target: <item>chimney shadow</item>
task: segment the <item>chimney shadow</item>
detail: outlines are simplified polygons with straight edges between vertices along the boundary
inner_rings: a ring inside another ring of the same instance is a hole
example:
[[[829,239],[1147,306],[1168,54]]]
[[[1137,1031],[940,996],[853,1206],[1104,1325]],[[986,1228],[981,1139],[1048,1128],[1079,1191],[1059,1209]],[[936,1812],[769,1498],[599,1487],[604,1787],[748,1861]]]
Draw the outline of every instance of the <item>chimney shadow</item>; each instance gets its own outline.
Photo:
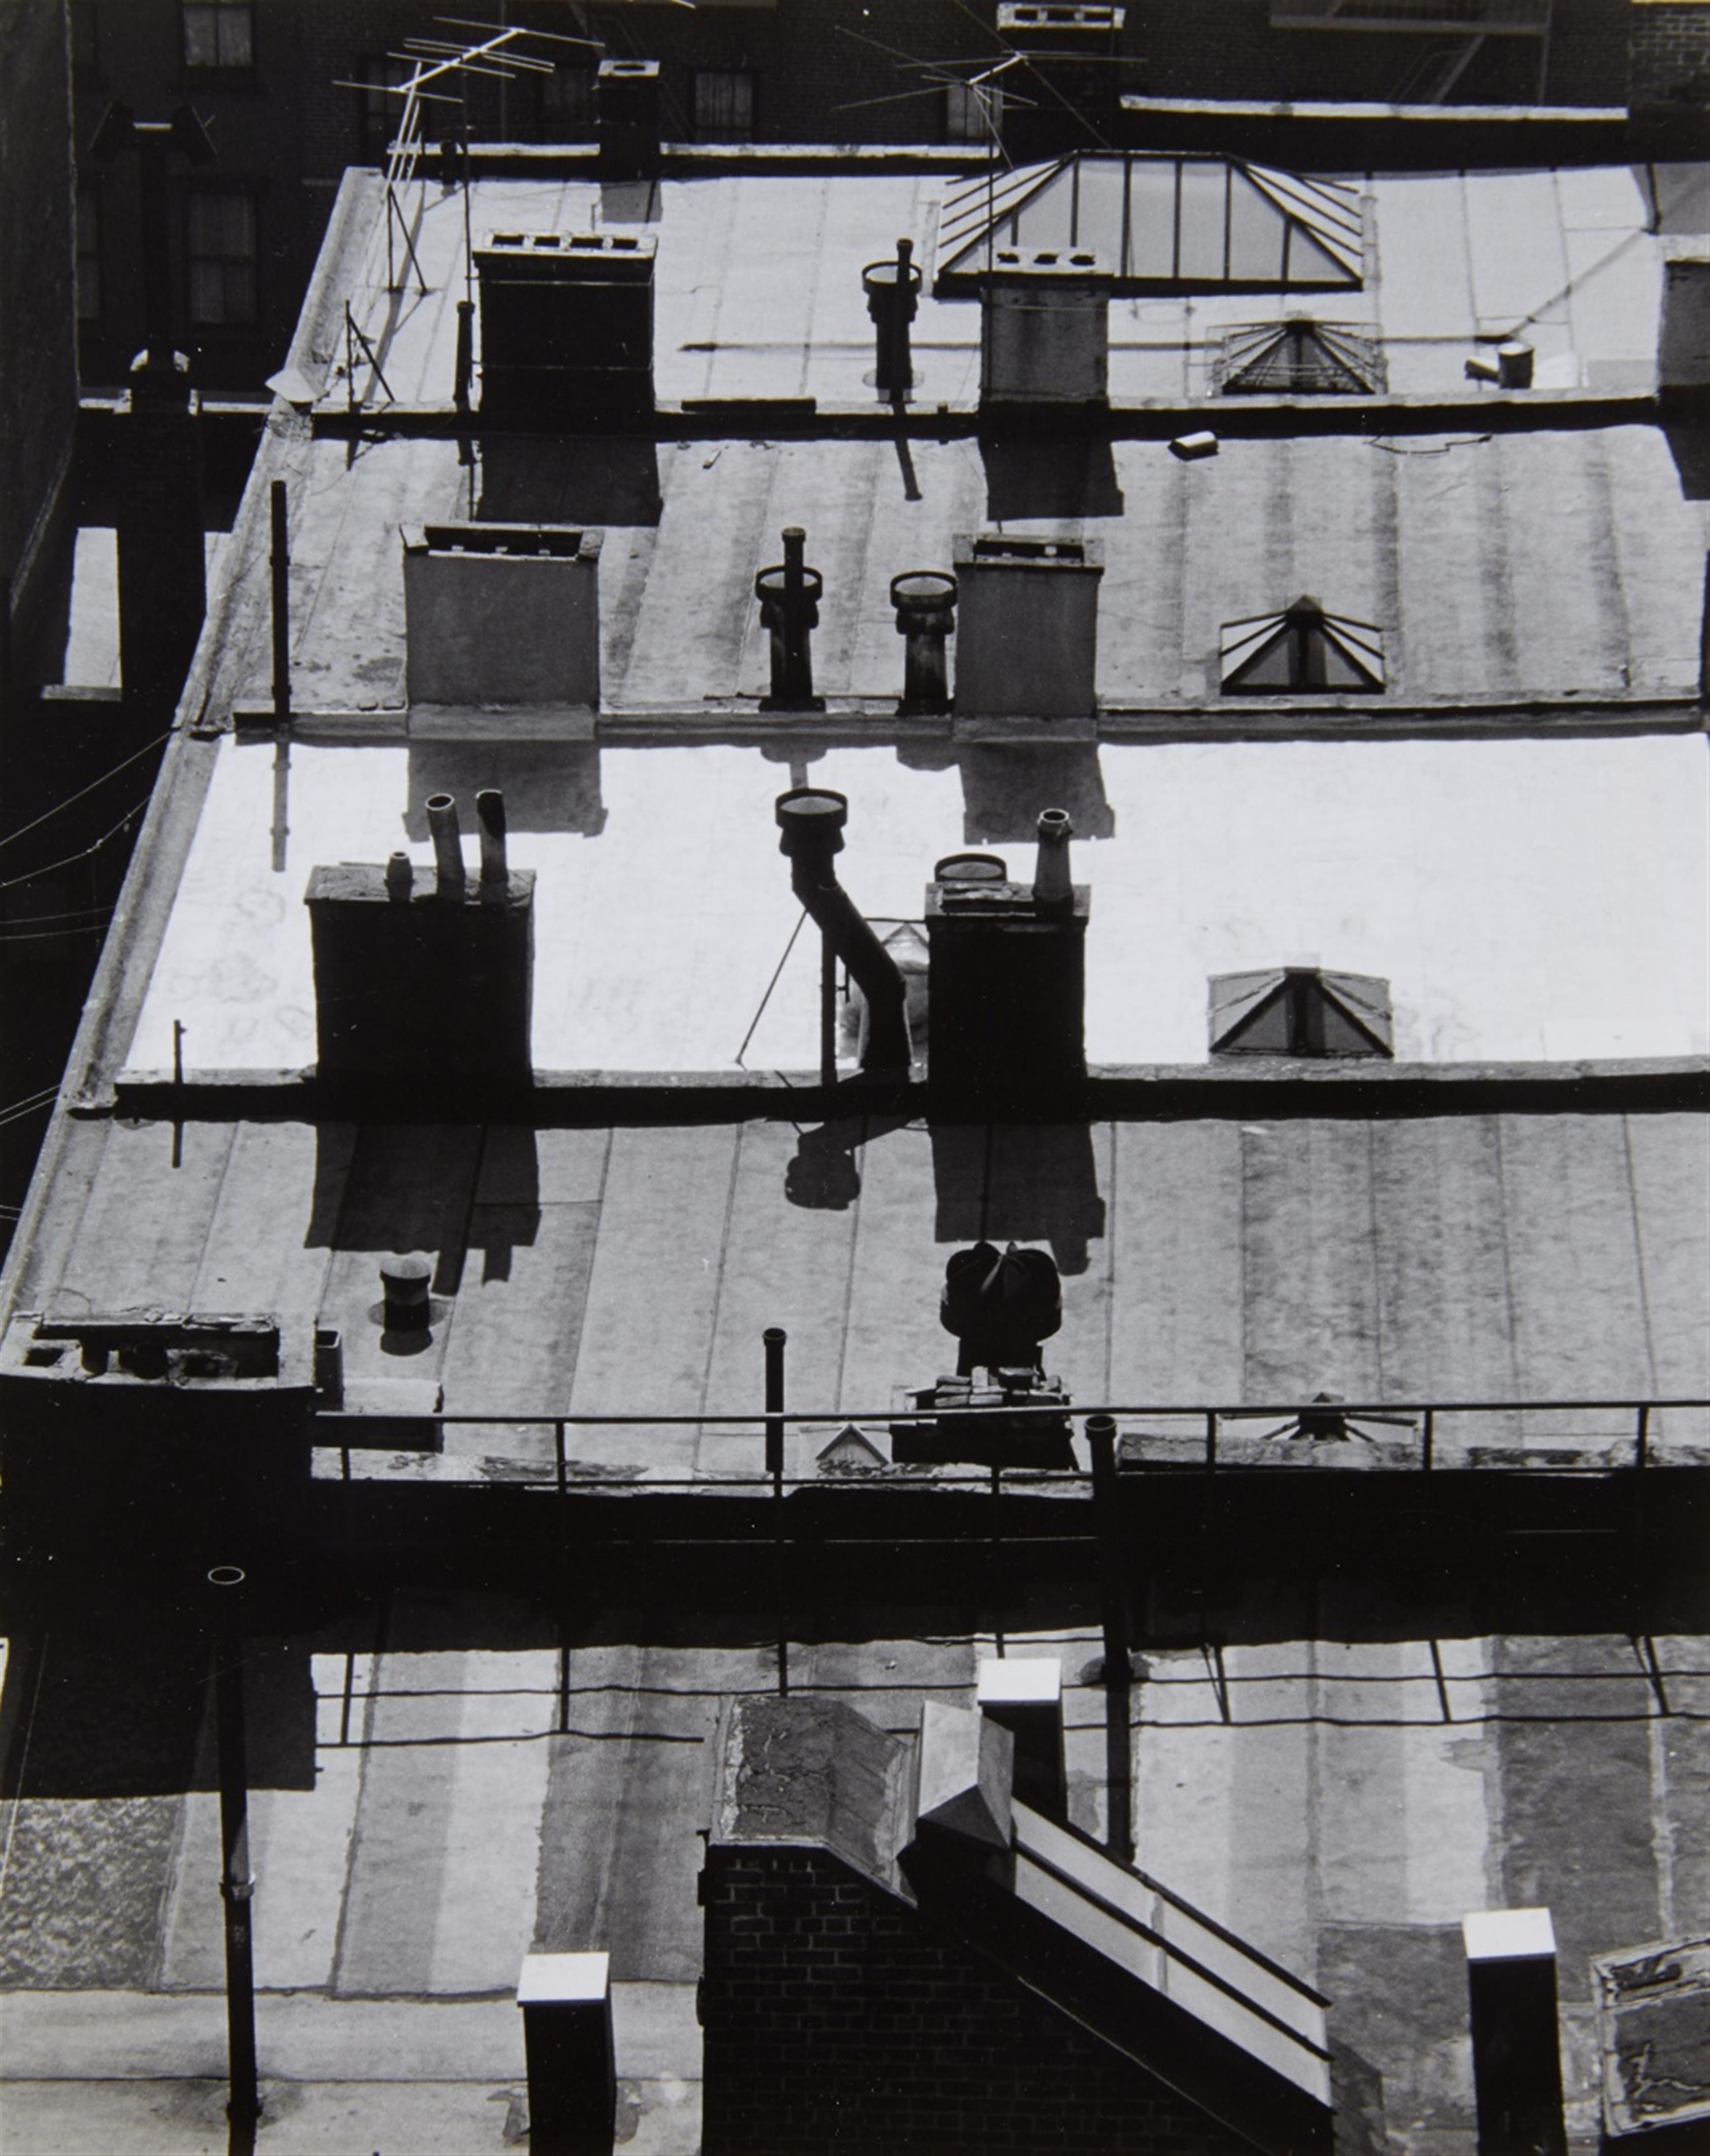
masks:
[[[1710,420],[1696,410],[1666,410],[1661,420],[1661,430],[1676,466],[1684,500],[1700,502],[1710,498]]]
[[[1021,743],[964,747],[958,752],[964,799],[963,842],[968,844],[1033,844],[1040,811],[1048,807],[1064,808],[1071,815],[1076,839],[1108,839],[1115,834],[1115,819],[1106,794],[1096,743],[1065,742],[1062,745]],[[1030,865],[1011,863],[1012,870],[1024,879],[1031,873]]]
[[[1088,1270],[1091,1242],[1106,1233],[1106,1204],[1098,1187],[1091,1129],[1085,1124],[1019,1123],[935,1123],[931,1133],[937,1206],[934,1240],[946,1244],[1046,1242],[1061,1273],[1076,1276]]]
[[[655,526],[662,514],[657,446],[651,439],[617,434],[586,437],[490,433],[482,444],[479,518],[494,521],[603,526]]]
[[[983,438],[980,447],[988,490],[987,517],[993,524],[1049,519],[1115,517],[1124,513],[1124,497],[1117,480],[1110,440],[1091,436],[1064,438],[1043,433]]]
[[[419,1250],[437,1254],[431,1291],[435,1298],[456,1295],[469,1251],[480,1252],[483,1281],[509,1278],[513,1249],[534,1245],[541,1224],[537,1136],[534,1129],[506,1123],[456,1133],[457,1143],[443,1150],[435,1174],[418,1163],[400,1172],[419,1142],[409,1126],[364,1126],[352,1150],[347,1127],[317,1126],[314,1196],[305,1246],[383,1255]]]
[[[604,180],[600,182],[600,217],[602,225],[657,223],[661,214],[660,182],[650,177],[629,180]]]
[[[425,803],[436,794],[449,794],[457,801],[466,839],[475,827],[475,797],[480,791],[492,788],[503,793],[508,833],[565,833],[594,838],[605,828],[606,811],[601,792],[600,750],[597,743],[428,739],[409,742],[405,832],[413,841],[425,842],[430,836]]]

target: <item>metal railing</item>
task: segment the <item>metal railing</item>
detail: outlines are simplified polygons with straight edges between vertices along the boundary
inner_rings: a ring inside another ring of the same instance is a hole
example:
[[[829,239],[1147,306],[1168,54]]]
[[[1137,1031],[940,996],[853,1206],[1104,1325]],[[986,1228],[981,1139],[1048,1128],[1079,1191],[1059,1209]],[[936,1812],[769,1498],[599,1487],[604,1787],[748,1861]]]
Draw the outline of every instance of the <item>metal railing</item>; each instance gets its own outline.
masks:
[[[1200,1406],[1116,1403],[1074,1408],[1071,1419],[1115,1418],[1124,1473],[1260,1473],[1348,1470],[1410,1473],[1471,1471],[1593,1476],[1653,1467],[1673,1456],[1678,1465],[1710,1465],[1710,1397],[1358,1402],[1325,1399]],[[505,1413],[442,1408],[372,1414],[322,1409],[311,1425],[317,1448],[340,1452],[341,1479],[352,1481],[351,1453],[371,1449],[359,1434],[374,1429],[373,1450],[407,1451],[403,1430],[478,1430],[552,1432],[552,1466],[516,1453],[485,1455],[524,1470],[490,1481],[488,1486],[549,1491],[560,1496],[607,1490],[763,1491],[773,1495],[844,1483],[981,1488],[1074,1492],[1091,1481],[1089,1468],[881,1464],[867,1469],[819,1468],[807,1475],[784,1473],[781,1432],[929,1430],[968,1420],[973,1435],[996,1418],[1009,1429],[1037,1419],[1055,1425],[1065,1419],[1061,1405],[966,1409],[785,1411],[779,1390],[750,1413]],[[754,1473],[721,1470],[660,1475],[643,1466],[608,1474],[584,1471],[571,1450],[571,1433],[599,1429],[715,1431],[753,1435]],[[1682,1437],[1662,1428],[1663,1416],[1702,1419],[1702,1428]]]

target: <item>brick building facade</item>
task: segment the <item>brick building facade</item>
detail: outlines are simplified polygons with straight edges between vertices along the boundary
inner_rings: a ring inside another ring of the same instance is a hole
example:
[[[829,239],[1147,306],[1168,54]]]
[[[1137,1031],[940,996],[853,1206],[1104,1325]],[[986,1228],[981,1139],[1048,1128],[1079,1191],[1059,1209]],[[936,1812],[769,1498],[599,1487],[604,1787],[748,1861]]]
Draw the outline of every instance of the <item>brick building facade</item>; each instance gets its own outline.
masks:
[[[708,1955],[701,1997],[708,2055],[703,2147],[705,2156],[871,2156],[905,2148],[914,2156],[953,2156],[953,2152],[1057,2150],[1106,2156],[1235,2156],[1247,2145],[1162,2082],[1113,2051],[911,1907],[823,1850],[712,1846],[703,1877]]]

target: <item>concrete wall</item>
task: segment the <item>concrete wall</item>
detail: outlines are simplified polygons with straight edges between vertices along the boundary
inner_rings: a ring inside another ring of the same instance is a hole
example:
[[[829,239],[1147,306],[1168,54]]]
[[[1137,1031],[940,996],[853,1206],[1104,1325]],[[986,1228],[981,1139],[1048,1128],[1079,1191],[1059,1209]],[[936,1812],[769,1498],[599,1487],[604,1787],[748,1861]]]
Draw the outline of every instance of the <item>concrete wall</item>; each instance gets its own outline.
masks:
[[[819,2151],[942,2156],[970,2150],[1087,2152],[1088,2156],[1232,2156],[1245,2144],[922,1918],[829,1855],[803,1848],[728,1848],[712,1845],[702,1878],[706,1918],[704,2156],[819,2156]]]

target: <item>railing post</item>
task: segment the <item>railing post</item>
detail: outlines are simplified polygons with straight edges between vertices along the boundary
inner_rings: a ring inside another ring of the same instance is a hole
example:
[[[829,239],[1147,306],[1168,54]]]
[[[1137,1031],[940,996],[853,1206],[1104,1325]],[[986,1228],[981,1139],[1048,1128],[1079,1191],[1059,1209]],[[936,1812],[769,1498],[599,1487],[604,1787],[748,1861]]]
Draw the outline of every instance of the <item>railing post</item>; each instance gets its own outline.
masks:
[[[763,1335],[765,1363],[765,1440],[766,1467],[773,1483],[773,1564],[777,1623],[778,1688],[780,1698],[788,1697],[788,1645],[785,1624],[785,1569],[783,1506],[784,1444],[783,1410],[785,1404],[784,1356],[788,1334],[783,1327],[768,1327]]]
[[[233,2148],[253,2148],[260,2111],[254,2010],[252,1913],[254,1884],[249,1868],[246,1747],[240,1620],[235,1617],[215,1627],[213,1650],[214,1702],[222,1852],[220,1892],[223,1902],[229,2063],[229,2118]],[[215,1566],[208,1575],[210,1584],[221,1590],[243,1587],[245,1573],[235,1566]]]
[[[1217,1414],[1214,1409],[1207,1410],[1205,1419],[1204,1466],[1209,1473],[1216,1468],[1216,1451]]]
[[[566,1496],[567,1486],[567,1464],[566,1432],[564,1422],[561,1419],[554,1424],[556,1483],[557,1495],[561,1499]]]
[[[1637,1409],[1635,1461],[1636,1467],[1641,1470],[1648,1464],[1648,1430],[1650,1408],[1649,1403],[1641,1403]]]
[[[1091,1455],[1099,1555],[1101,1625],[1104,1648],[1101,1676],[1106,1697],[1107,1846],[1119,1862],[1132,1863],[1135,1854],[1132,1815],[1131,1739],[1131,1689],[1132,1676],[1123,1583],[1116,1450],[1117,1426],[1114,1417],[1104,1413],[1088,1417],[1086,1427]]]
[[[1428,1406],[1424,1412],[1422,1428],[1422,1471],[1430,1473],[1434,1465],[1435,1409]]]

